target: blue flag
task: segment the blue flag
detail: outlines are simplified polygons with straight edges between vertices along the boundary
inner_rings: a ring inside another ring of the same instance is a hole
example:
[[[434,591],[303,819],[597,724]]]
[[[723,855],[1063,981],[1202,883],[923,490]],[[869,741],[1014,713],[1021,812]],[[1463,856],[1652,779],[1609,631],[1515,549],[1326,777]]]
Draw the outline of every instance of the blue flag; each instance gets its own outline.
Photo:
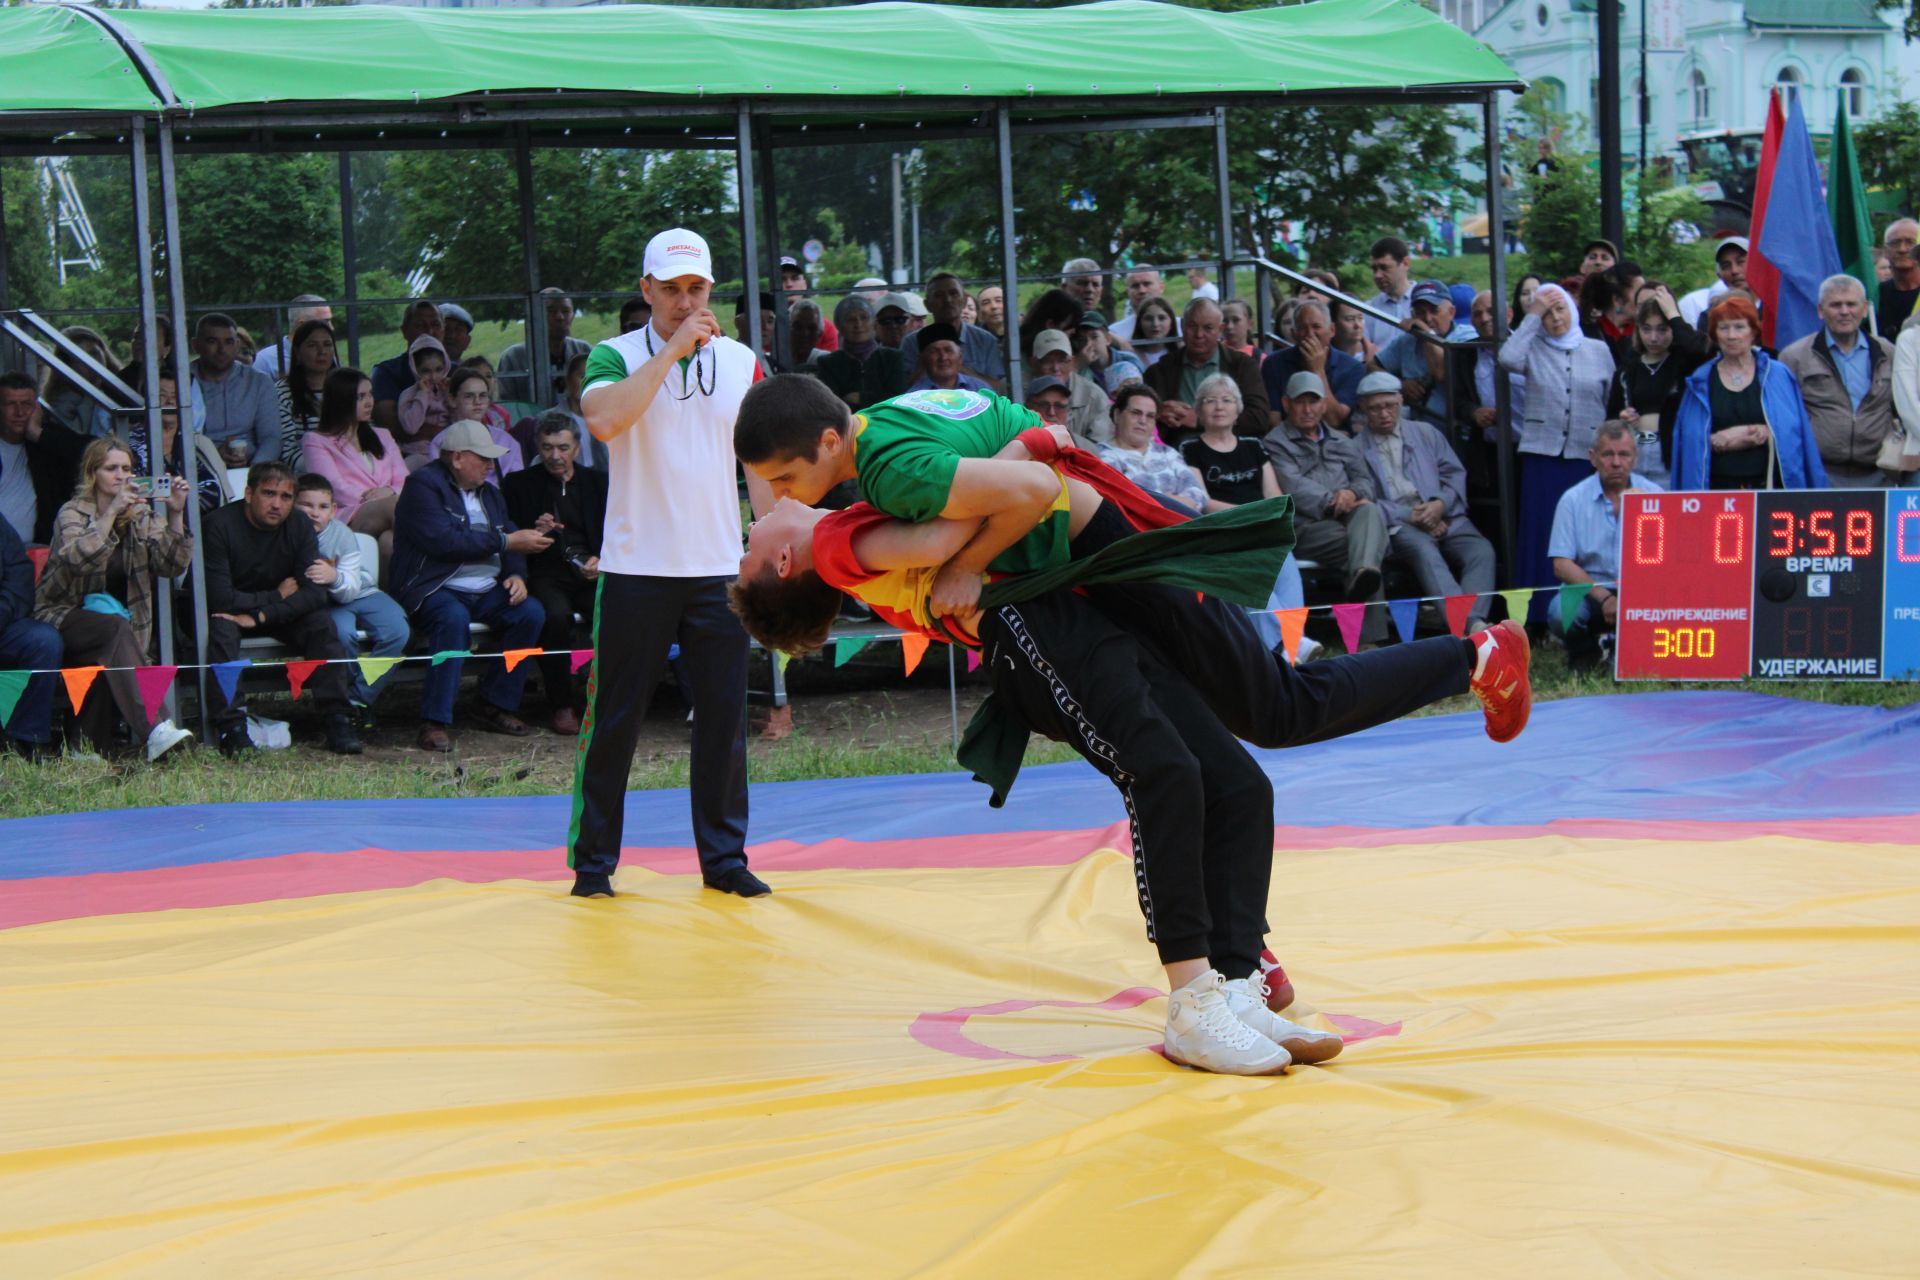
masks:
[[[231,703],[235,698],[238,681],[243,670],[253,665],[250,659],[238,659],[230,661],[212,664],[211,669],[220,690],[227,702]]]
[[[1387,601],[1388,611],[1403,642],[1413,642],[1415,635],[1419,606],[1418,599],[1397,599]]]
[[[1824,192],[1820,169],[1799,97],[1791,99],[1772,179],[1763,228],[1753,249],[1779,272],[1778,298],[1771,301],[1767,327],[1769,340],[1776,350],[1819,330],[1822,323],[1817,312],[1820,282],[1843,270]]]

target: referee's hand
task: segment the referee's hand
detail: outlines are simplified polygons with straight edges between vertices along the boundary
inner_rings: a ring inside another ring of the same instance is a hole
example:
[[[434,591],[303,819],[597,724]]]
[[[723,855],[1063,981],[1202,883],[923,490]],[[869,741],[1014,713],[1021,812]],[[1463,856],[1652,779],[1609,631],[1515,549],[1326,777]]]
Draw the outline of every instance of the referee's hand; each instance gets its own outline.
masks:
[[[718,321],[710,309],[702,308],[689,316],[675,331],[666,346],[666,353],[676,361],[692,354],[714,338],[721,336],[722,331]]]

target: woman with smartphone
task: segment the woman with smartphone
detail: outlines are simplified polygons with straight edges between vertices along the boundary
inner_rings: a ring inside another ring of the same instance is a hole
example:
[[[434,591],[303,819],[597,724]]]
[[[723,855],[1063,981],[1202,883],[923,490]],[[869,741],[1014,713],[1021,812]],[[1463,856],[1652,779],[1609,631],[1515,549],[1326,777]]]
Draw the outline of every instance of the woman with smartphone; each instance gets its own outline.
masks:
[[[147,665],[157,579],[184,573],[191,561],[192,540],[183,520],[189,490],[171,476],[156,478],[136,474],[133,451],[125,441],[111,437],[94,440],[83,455],[77,494],[58,511],[46,566],[36,592],[35,617],[61,630],[67,667],[105,666],[75,720],[99,754],[117,753],[143,744],[150,762],[192,736],[166,719],[150,725],[133,668]],[[123,743],[115,733],[118,721],[127,724],[131,737]]]

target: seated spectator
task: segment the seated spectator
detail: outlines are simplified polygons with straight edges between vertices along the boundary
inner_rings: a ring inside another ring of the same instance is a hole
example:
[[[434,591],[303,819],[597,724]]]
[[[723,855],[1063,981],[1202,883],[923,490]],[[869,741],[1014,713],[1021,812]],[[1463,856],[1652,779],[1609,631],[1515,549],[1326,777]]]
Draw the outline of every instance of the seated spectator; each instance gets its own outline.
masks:
[[[802,299],[794,303],[789,315],[790,368],[799,369],[806,367],[821,352],[818,346],[824,331],[824,318],[818,304],[811,299]]]
[[[370,372],[375,400],[374,423],[392,433],[399,433],[398,402],[401,394],[416,381],[411,358],[411,346],[421,336],[440,337],[444,330],[444,321],[439,309],[432,301],[423,298],[411,301],[403,315],[400,335],[408,347],[398,355],[375,365]]]
[[[1199,298],[1189,304],[1182,319],[1181,344],[1148,370],[1145,381],[1159,394],[1163,403],[1163,422],[1170,416],[1178,432],[1197,434],[1191,407],[1197,386],[1214,373],[1225,373],[1241,388],[1242,410],[1237,427],[1240,433],[1259,436],[1269,429],[1269,407],[1257,360],[1222,347],[1222,313],[1217,303]]]
[[[77,361],[71,361],[75,372],[87,386],[77,384],[51,365],[46,368],[41,393],[47,412],[70,431],[88,438],[104,438],[115,434],[114,414],[87,392],[105,387],[105,380]],[[92,328],[76,325],[62,329],[62,334],[93,359],[115,375],[122,374],[122,367],[109,350],[104,337]]]
[[[8,718],[0,722],[0,741],[11,751],[35,762],[53,755],[51,728],[52,707],[64,651],[60,632],[53,626],[34,617],[35,567],[27,555],[25,545],[8,520],[0,519],[0,669],[43,672],[29,678]]]
[[[764,371],[769,374],[785,371],[785,366],[777,361],[774,351],[776,320],[774,309],[774,294],[764,291],[759,294],[760,341],[757,349]],[[735,304],[735,336],[743,345],[754,346],[747,335],[748,313],[747,300],[744,294]]]
[[[280,446],[280,416],[277,389],[272,379],[239,360],[239,334],[232,318],[218,312],[202,316],[194,329],[196,358],[190,366],[195,400],[203,402],[207,411],[203,433],[215,443],[229,467],[241,467],[251,462],[278,459]]]
[[[1760,316],[1752,303],[1735,294],[1716,304],[1707,316],[1707,337],[1716,355],[1686,380],[1673,438],[1673,487],[1682,490],[1716,489],[1827,488],[1828,481],[1797,378],[1790,367],[1755,348],[1760,334]]]
[[[1375,240],[1369,251],[1370,266],[1378,292],[1364,301],[1371,307],[1392,317],[1391,322],[1362,313],[1366,339],[1377,348],[1383,348],[1400,335],[1399,326],[1412,317],[1412,284],[1409,260],[1410,250],[1405,240],[1390,236]]]
[[[255,369],[277,381],[283,379],[293,364],[292,353],[298,345],[297,335],[303,326],[317,321],[325,324],[331,333],[332,310],[323,297],[310,293],[297,296],[290,303],[288,313],[288,333],[297,336],[294,340],[284,335],[268,346],[258,351],[250,362]]]
[[[429,652],[464,652],[472,648],[471,623],[481,622],[493,628],[503,649],[534,648],[545,624],[545,610],[528,593],[526,555],[547,551],[554,539],[536,530],[519,528],[511,521],[502,492],[487,480],[491,465],[507,453],[477,422],[457,422],[445,434],[441,457],[409,475],[397,510],[391,578],[394,593],[424,637]],[[463,660],[451,657],[429,668],[422,700],[422,725],[417,746],[431,752],[448,752]],[[490,662],[479,686],[478,719],[490,731],[523,738],[536,731],[517,716],[528,666],[520,663],[511,672]]]
[[[181,477],[186,475],[180,426],[176,377],[173,370],[161,368],[158,380],[162,430],[161,452],[165,468],[156,468],[150,456],[144,426],[135,432],[129,442],[133,454],[135,475],[152,476],[163,470],[165,474]],[[194,437],[195,455],[195,486],[202,516],[229,501],[226,486],[226,467],[215,446],[203,435]]]
[[[909,391],[939,389],[990,390],[986,383],[964,372],[964,362],[957,331],[945,324],[933,324],[920,331],[918,376],[908,387]]]
[[[295,506],[314,526],[318,556],[302,576],[328,593],[330,619],[346,657],[362,656],[356,632],[365,631],[367,638],[366,656],[383,658],[403,656],[411,636],[406,612],[377,586],[378,564],[368,562],[354,533],[338,518],[332,488],[326,477],[312,472],[297,479]],[[391,669],[370,686],[357,664],[347,667],[351,704],[363,710],[370,708],[392,674]]]
[[[1343,575],[1345,600],[1384,604],[1381,567],[1389,545],[1387,523],[1374,499],[1373,480],[1360,443],[1351,437],[1325,429],[1322,420],[1325,398],[1319,376],[1303,370],[1289,382],[1282,400],[1284,421],[1264,437],[1283,490],[1295,500],[1295,554]],[[1386,640],[1386,609],[1367,609],[1361,634],[1363,644],[1378,644]]]
[[[780,260],[783,296],[789,307],[789,314],[797,302],[807,299],[811,287],[803,265],[794,257],[784,256]],[[825,352],[838,350],[840,336],[831,322],[827,322],[822,314],[821,336],[814,342],[814,349]],[[804,361],[796,360],[793,367],[797,367]]]
[[[412,446],[435,438],[453,419],[448,391],[449,362],[439,340],[429,336],[423,336],[414,341],[409,350],[415,377],[414,384],[401,393],[399,404],[400,430],[394,434],[396,440]]]
[[[136,482],[131,446],[112,437],[92,442],[83,457],[77,494],[59,510],[53,539],[36,594],[34,617],[59,630],[67,667],[105,666],[76,715],[75,726],[102,756],[121,752],[115,726],[123,721],[129,732],[127,747],[143,747],[152,761],[192,736],[166,720],[150,724],[134,669],[146,665],[152,636],[153,600],[158,581],[187,571],[194,546],[183,521],[188,492],[180,482],[150,490]]]
[[[453,420],[469,419],[481,422],[499,443],[512,438],[512,426],[504,408],[494,401],[492,395],[492,380],[483,369],[464,364],[448,376],[447,393]],[[402,445],[402,453],[410,469],[423,464],[433,456],[433,442],[428,440],[409,450],[409,446]]]
[[[551,287],[541,290],[546,330],[546,357],[549,369],[539,378],[533,377],[531,352],[528,342],[515,343],[502,353],[498,367],[498,376],[505,400],[533,403],[538,409],[553,406],[563,393],[566,364],[573,356],[589,354],[591,345],[570,335],[575,315],[574,305],[562,289]]]
[[[1334,330],[1332,347],[1366,365],[1372,361],[1380,348],[1368,337],[1366,326],[1368,317],[1356,307],[1337,301],[1326,303]]]
[[[163,315],[156,315],[153,319],[153,331],[157,336],[156,363],[162,369],[172,367],[173,331],[170,321]],[[144,370],[145,331],[136,327],[129,339],[129,358],[125,367],[135,370]]]
[[[975,322],[992,333],[997,341],[1005,338],[1005,314],[1004,291],[1000,285],[986,285],[981,287],[976,295],[978,316]]]
[[[961,317],[962,321],[967,324],[978,324],[978,311],[975,297],[970,293],[966,295]]]
[[[1006,377],[1005,357],[999,340],[984,328],[965,323],[961,317],[966,296],[958,275],[943,271],[929,278],[926,302],[932,325],[948,325],[956,332],[962,357],[962,372],[997,390],[1004,390]],[[900,347],[901,354],[911,363],[916,363],[924,331],[905,334]]]
[[[1806,411],[1830,485],[1842,488],[1879,488],[1897,483],[1897,473],[1890,474],[1877,465],[1882,445],[1896,430],[1892,386],[1895,349],[1891,341],[1863,331],[1870,311],[1863,283],[1840,273],[1824,280],[1817,300],[1823,328],[1783,348],[1778,360],[1798,378]]]
[[[1076,257],[1063,264],[1060,288],[1072,296],[1083,312],[1100,310],[1105,293],[1105,276],[1103,268],[1096,260],[1085,257]]]
[[[1077,372],[1082,378],[1092,381],[1109,396],[1125,383],[1144,380],[1145,364],[1133,352],[1122,350],[1112,344],[1104,315],[1096,311],[1084,312],[1070,336]],[[1098,440],[1107,437],[1111,423],[1104,411],[1095,425],[1096,433],[1092,438]]]
[[[843,299],[835,309],[835,321],[841,333],[840,350],[820,355],[811,371],[853,409],[865,408],[905,392],[916,376],[915,369],[900,351],[881,345],[875,336],[874,310],[870,301],[858,293]]]
[[[1680,314],[1671,293],[1662,284],[1643,296],[1639,306],[1635,334],[1617,356],[1618,369],[1609,389],[1606,411],[1608,418],[1624,421],[1635,434],[1639,455],[1636,470],[1663,486],[1669,474],[1673,432],[1685,380],[1706,358],[1705,340]]]
[[[920,328],[925,322],[928,313],[923,303],[913,293],[894,291],[883,295],[875,307],[877,339],[881,345],[897,350],[901,349],[907,334]]]
[[[294,511],[295,478],[282,462],[258,462],[249,470],[245,496],[209,515],[202,525],[209,625],[203,660],[212,665],[239,659],[242,636],[270,635],[305,658],[328,660],[306,683],[324,717],[326,748],[337,754],[361,754],[362,745],[348,713],[350,685],[345,651],[331,622],[328,592],[307,575],[322,559],[312,521]],[[251,750],[244,695],[229,703],[213,679],[206,686],[221,753],[231,758]]]
[[[1128,348],[1149,368],[1159,362],[1180,340],[1180,322],[1170,303],[1158,295],[1146,299],[1128,319],[1134,321]]]
[[[1412,571],[1425,598],[1446,597],[1472,593],[1476,598],[1467,618],[1467,629],[1474,632],[1487,626],[1495,573],[1494,548],[1468,518],[1467,472],[1440,430],[1407,414],[1397,381],[1392,374],[1375,372],[1361,382],[1360,409],[1365,430],[1359,433],[1382,515],[1387,523],[1391,557]]]
[[[258,343],[250,331],[246,327],[236,326],[235,331],[237,342],[237,358],[241,364],[251,367],[258,353]]]
[[[276,383],[280,420],[280,457],[297,471],[301,466],[301,440],[309,432],[317,429],[320,397],[328,375],[338,364],[333,333],[328,321],[308,320],[295,329],[289,344],[291,360],[284,379]]]
[[[566,392],[561,403],[553,412],[563,413],[573,423],[576,449],[574,462],[580,467],[591,468],[601,465],[600,451],[604,448],[594,441],[585,419],[582,401],[585,372],[587,361],[585,357],[577,357],[569,362],[566,380]],[[510,470],[517,473],[538,458],[537,429],[522,433],[535,444],[531,449],[521,448],[514,456],[517,462]],[[483,419],[479,419],[492,430],[491,422]],[[496,468],[496,481],[503,474]],[[505,442],[496,434],[496,442]],[[463,418],[471,415],[459,414]]]
[[[1449,290],[1436,281],[1423,281],[1413,290],[1408,330],[1384,346],[1375,357],[1377,367],[1399,378],[1403,400],[1412,415],[1452,436],[1455,427],[1450,410],[1449,385],[1466,389],[1470,384],[1474,350],[1466,347],[1443,347],[1419,335],[1429,335],[1454,344],[1471,342],[1476,336],[1471,326],[1458,320]]]
[[[51,538],[56,513],[73,492],[88,440],[44,418],[34,378],[18,371],[0,372],[0,515],[26,545],[45,545]]]
[[[463,359],[470,346],[474,324],[471,314],[463,307],[454,303],[441,303],[438,308],[441,315],[442,325],[439,337],[448,359],[450,366],[457,366]]]
[[[1083,441],[1092,442],[1102,430],[1109,413],[1109,400],[1103,389],[1090,380],[1074,376],[1075,362],[1071,341],[1063,331],[1048,329],[1034,334],[1029,372],[1032,376],[1058,378],[1070,392],[1070,405],[1067,426],[1071,432]]]
[[[1638,452],[1633,432],[1621,423],[1608,421],[1596,433],[1590,456],[1595,473],[1566,491],[1556,507],[1547,549],[1558,581],[1565,583],[1593,583],[1570,627],[1563,622],[1559,608],[1549,610],[1549,624],[1567,646],[1569,666],[1575,670],[1591,670],[1604,655],[1603,638],[1616,631],[1618,606],[1617,587],[1621,533],[1622,494],[1630,491],[1657,492],[1662,487],[1634,470]]]
[[[540,659],[541,681],[551,708],[550,728],[559,735],[577,735],[586,709],[586,668],[577,677],[570,670],[575,614],[581,616],[588,636],[593,634],[599,566],[609,488],[608,474],[577,466],[578,440],[569,416],[551,410],[538,421],[539,464],[508,476],[501,485],[509,516],[516,526],[546,535],[553,541],[547,549],[527,556],[529,594],[544,610],[544,624],[537,643],[549,652]]]
[[[1264,358],[1256,343],[1254,334],[1255,318],[1251,307],[1244,299],[1234,298],[1222,304],[1223,320],[1223,342],[1231,349],[1256,358]]]
[[[1282,490],[1260,437],[1241,434],[1237,427],[1242,406],[1238,384],[1230,377],[1219,373],[1204,380],[1196,390],[1196,409],[1199,434],[1186,440],[1181,447],[1182,458],[1203,484],[1208,495],[1206,511],[1221,510],[1263,498],[1280,497]]]
[[[1143,383],[1126,384],[1117,394],[1111,410],[1112,430],[1110,439],[1095,450],[1099,457],[1138,485],[1183,514],[1199,515],[1206,509],[1208,495],[1200,479],[1186,463],[1179,452],[1156,438],[1155,430],[1160,407],[1159,396]]]
[[[373,424],[373,395],[370,378],[356,370],[344,367],[330,373],[322,393],[319,428],[302,439],[302,453],[312,471],[328,480],[336,508],[335,517],[353,531],[365,533],[381,541],[383,558],[392,555],[394,512],[408,472],[401,451],[387,431]]]
[[[1334,329],[1327,306],[1316,300],[1299,300],[1294,307],[1294,346],[1271,353],[1260,366],[1260,376],[1269,401],[1269,428],[1279,425],[1281,416],[1276,408],[1293,376],[1302,370],[1318,374],[1329,391],[1322,422],[1338,430],[1350,430],[1350,417],[1355,405],[1360,383],[1367,373],[1366,363],[1334,347]]]
[[[1057,376],[1043,375],[1031,379],[1025,388],[1023,403],[1025,407],[1035,412],[1049,425],[1067,428],[1070,403],[1070,392],[1066,382]],[[1085,449],[1091,443],[1076,436],[1075,445]]]
[[[623,335],[645,327],[650,322],[652,306],[644,296],[634,296],[624,301],[618,314],[618,332]]]
[[[1710,285],[1683,295],[1678,301],[1679,314],[1691,325],[1704,330],[1702,319],[1707,310],[1727,295],[1731,289],[1745,288],[1749,242],[1745,236],[1732,236],[1723,240],[1715,252],[1716,280]]]
[[[1133,343],[1132,349],[1146,355],[1136,340],[1144,335],[1137,334],[1137,323],[1146,301],[1163,296],[1165,284],[1161,273],[1153,267],[1137,267],[1128,270],[1124,278],[1128,307],[1127,313],[1109,327],[1113,337],[1123,344]],[[1169,304],[1166,309],[1171,316],[1172,310]]]
[[[1037,296],[1020,319],[1020,337],[1024,359],[1030,362],[1033,358],[1033,343],[1036,335],[1044,331],[1053,330],[1065,334],[1077,327],[1083,310],[1071,295],[1060,289],[1049,289]]]

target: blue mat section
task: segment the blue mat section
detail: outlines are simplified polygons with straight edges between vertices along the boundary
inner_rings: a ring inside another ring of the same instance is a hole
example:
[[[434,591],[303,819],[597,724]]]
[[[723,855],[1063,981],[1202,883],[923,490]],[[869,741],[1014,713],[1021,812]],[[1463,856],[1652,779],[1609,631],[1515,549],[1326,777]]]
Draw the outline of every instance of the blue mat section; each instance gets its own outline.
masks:
[[[1390,829],[1452,825],[1532,825],[1573,817],[1653,820],[1758,821],[1920,813],[1912,772],[1920,751],[1920,711],[1824,705],[1741,693],[1679,692],[1557,701],[1539,706],[1524,737],[1501,747],[1484,738],[1479,713],[1401,721],[1355,737],[1286,752],[1257,752],[1276,783],[1276,824]],[[0,843],[0,880],[116,871],[359,848],[441,851],[560,847],[570,811],[567,797],[196,806],[13,820]],[[752,840],[880,839],[1097,828],[1124,818],[1116,792],[1087,765],[1075,763],[1025,770],[1004,810],[988,808],[985,788],[960,774],[897,776],[759,785],[752,788]],[[686,793],[658,790],[629,795],[625,839],[633,846],[691,848]]]

